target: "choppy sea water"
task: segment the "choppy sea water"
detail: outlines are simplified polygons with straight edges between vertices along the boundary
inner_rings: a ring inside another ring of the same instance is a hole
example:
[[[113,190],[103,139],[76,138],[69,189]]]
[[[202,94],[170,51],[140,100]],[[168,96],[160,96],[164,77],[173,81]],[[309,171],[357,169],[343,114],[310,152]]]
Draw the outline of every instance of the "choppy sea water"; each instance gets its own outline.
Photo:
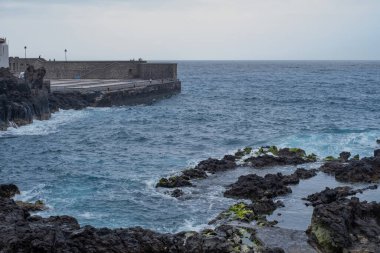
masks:
[[[197,182],[197,187],[184,189],[188,196],[180,201],[167,195],[164,189],[157,190],[154,186],[160,177],[170,175],[209,157],[219,157],[245,146],[270,145],[300,147],[321,157],[338,154],[343,150],[363,156],[372,155],[374,149],[380,147],[376,142],[380,137],[380,62],[296,62],[252,61],[232,62],[180,62],[178,68],[182,86],[182,94],[152,104],[132,107],[90,108],[80,111],[68,110],[55,113],[50,121],[36,121],[30,125],[0,133],[0,183],[15,183],[22,189],[21,199],[31,201],[43,199],[51,209],[39,214],[44,216],[65,214],[75,216],[82,225],[89,224],[98,227],[119,227],[140,226],[160,231],[173,232],[204,227],[207,222],[236,201],[223,197],[224,186],[235,181],[239,175],[251,173],[265,174],[275,172],[292,173],[293,167],[274,168],[266,171],[243,168],[213,176],[206,180]],[[276,211],[272,218],[280,221],[279,226],[300,229],[305,229],[310,220],[312,208],[306,208],[300,199],[327,186],[334,187],[339,185],[332,177],[320,173],[315,177],[292,187],[294,194],[283,197],[286,207]],[[379,191],[368,191],[360,198],[380,201]]]

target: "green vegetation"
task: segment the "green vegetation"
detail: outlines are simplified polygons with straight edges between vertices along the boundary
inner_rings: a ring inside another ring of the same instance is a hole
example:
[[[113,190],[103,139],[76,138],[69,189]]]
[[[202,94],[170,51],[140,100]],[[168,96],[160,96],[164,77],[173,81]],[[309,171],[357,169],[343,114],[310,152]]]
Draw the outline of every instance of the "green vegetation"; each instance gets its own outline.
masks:
[[[253,213],[253,211],[247,208],[245,204],[241,202],[241,203],[236,204],[232,206],[228,209],[228,213],[233,214],[238,218],[243,220],[244,219],[245,219],[247,215]]]
[[[317,155],[313,153],[312,153],[306,156],[307,161],[308,160],[313,162],[317,161]]]
[[[337,248],[332,239],[332,238],[331,234],[329,230],[323,226],[319,224],[315,224],[313,225],[312,226],[312,232],[317,240],[318,244],[327,252],[340,252],[339,248]]]
[[[244,151],[246,155],[250,154],[252,150],[252,147],[248,147],[248,146],[244,148]]]
[[[278,154],[278,148],[275,146],[270,146],[268,152],[272,153],[272,154],[277,156]]]
[[[323,159],[326,161],[334,161],[338,160],[338,159],[332,156],[328,156]]]
[[[360,160],[360,158],[359,154],[358,154],[354,156],[353,159],[354,160]]]

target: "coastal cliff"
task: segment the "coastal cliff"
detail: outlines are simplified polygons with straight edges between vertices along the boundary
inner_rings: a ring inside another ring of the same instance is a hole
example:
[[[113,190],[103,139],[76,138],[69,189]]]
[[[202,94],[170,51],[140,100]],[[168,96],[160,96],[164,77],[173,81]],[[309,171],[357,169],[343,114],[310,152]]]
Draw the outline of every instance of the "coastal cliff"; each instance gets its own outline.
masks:
[[[51,115],[49,104],[49,92],[48,87],[43,83],[44,69],[35,70],[31,67],[27,72],[28,74],[25,80],[18,79],[11,74],[7,69],[1,68],[0,71],[0,130],[5,130],[10,126],[20,126],[32,123],[33,119],[44,120],[49,119]]]

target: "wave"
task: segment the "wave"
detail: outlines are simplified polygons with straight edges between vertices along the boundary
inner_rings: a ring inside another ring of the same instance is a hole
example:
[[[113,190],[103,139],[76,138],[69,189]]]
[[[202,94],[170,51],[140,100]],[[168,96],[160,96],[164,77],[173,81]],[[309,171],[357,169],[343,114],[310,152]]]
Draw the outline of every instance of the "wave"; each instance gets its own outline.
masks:
[[[33,123],[28,125],[17,127],[9,127],[6,131],[0,132],[0,138],[10,138],[20,136],[36,136],[34,135],[40,136],[47,135],[58,132],[60,127],[66,124],[75,122],[83,118],[88,115],[88,111],[84,110],[61,110],[51,115],[53,116],[48,120],[33,120]]]

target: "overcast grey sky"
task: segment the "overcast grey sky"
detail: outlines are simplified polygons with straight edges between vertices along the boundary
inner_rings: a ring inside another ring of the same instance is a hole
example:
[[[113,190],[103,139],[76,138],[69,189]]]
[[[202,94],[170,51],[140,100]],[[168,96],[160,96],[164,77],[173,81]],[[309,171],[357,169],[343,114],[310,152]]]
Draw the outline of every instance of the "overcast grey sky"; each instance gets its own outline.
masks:
[[[68,58],[72,60],[93,60],[142,58],[147,59],[166,60],[297,60],[301,59],[318,60],[380,60],[380,0],[123,0],[0,0],[0,36],[7,37],[10,45],[10,55],[23,57],[26,44],[28,57],[42,57],[60,60],[64,59],[64,49],[68,49]]]

